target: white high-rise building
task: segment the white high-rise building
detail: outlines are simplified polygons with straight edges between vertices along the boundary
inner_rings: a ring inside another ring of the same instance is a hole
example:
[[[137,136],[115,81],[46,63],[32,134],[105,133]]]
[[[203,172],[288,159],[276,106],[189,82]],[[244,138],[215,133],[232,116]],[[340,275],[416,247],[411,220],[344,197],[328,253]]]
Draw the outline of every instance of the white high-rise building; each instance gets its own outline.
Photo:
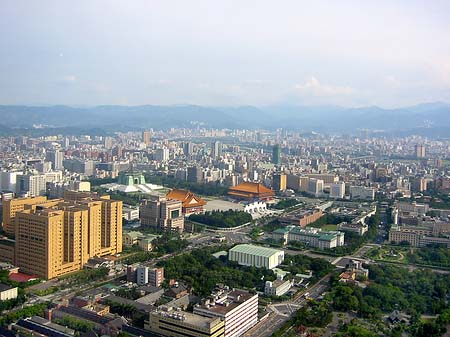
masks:
[[[36,175],[28,173],[28,174],[17,175],[16,190],[17,194],[30,196],[32,197],[45,195],[46,191],[46,176],[43,174],[38,174]]]
[[[316,197],[322,194],[323,192],[323,188],[324,184],[323,180],[320,179],[310,178],[308,182],[308,192],[315,195]]]
[[[17,176],[23,174],[23,172],[11,172],[3,171],[5,172],[0,172],[0,190],[3,191],[10,191],[15,192],[16,188]]]
[[[53,151],[47,151],[46,156],[46,161],[48,161],[52,163],[52,169],[55,170],[63,170],[63,166],[64,152],[58,149],[57,149]]]
[[[343,182],[338,182],[330,185],[330,197],[332,198],[336,198],[340,199],[344,198],[345,192],[345,183]]]

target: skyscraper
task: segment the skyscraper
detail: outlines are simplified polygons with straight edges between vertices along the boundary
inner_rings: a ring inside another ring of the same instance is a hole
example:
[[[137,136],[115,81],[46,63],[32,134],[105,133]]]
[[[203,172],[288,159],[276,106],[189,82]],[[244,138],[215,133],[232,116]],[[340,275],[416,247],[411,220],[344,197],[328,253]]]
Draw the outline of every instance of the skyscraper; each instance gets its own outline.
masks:
[[[425,158],[426,156],[426,150],[424,145],[422,144],[416,144],[415,147],[415,154],[416,158]]]
[[[150,131],[143,131],[142,134],[142,138],[143,144],[144,142],[147,146],[150,145],[151,141],[151,135]]]
[[[216,158],[221,157],[222,153],[222,146],[221,142],[217,141],[215,141],[211,143],[211,157]]]
[[[276,165],[280,165],[281,163],[281,148],[279,144],[277,144],[273,146],[272,153],[272,163]]]

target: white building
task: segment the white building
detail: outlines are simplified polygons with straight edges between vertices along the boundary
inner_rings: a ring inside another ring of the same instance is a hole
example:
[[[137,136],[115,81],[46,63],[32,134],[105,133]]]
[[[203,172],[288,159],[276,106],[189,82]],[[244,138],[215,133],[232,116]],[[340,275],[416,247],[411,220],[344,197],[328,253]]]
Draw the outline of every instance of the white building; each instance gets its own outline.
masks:
[[[286,243],[295,241],[304,243],[311,247],[322,249],[329,249],[344,245],[344,241],[345,233],[338,231],[322,231],[321,229],[309,227],[304,228],[300,228],[297,226],[290,226],[288,227],[282,228],[275,230],[272,234],[272,238],[278,241],[282,241]]]
[[[40,196],[45,195],[46,191],[46,176],[43,174],[33,174],[29,173],[27,174],[22,174],[17,176],[16,189],[16,193],[20,195],[25,195],[33,197],[36,196]]]
[[[0,190],[3,191],[10,191],[15,192],[16,190],[16,186],[17,176],[23,174],[23,172],[13,172],[4,171],[0,172]]]
[[[270,296],[281,296],[285,294],[289,291],[292,286],[292,281],[288,280],[283,280],[279,278],[278,278],[274,281],[266,281],[264,291],[265,295]]]
[[[360,200],[374,200],[375,196],[375,189],[373,188],[361,186],[351,186],[350,189],[351,198],[353,199]]]
[[[169,153],[170,155],[169,149],[165,148],[160,148],[162,149],[157,149],[155,153],[155,160],[159,161],[164,162],[169,160]]]
[[[281,264],[284,260],[284,251],[275,249],[252,245],[246,244],[241,244],[234,247],[229,250],[229,260],[238,262],[241,265],[260,267],[271,269]]]
[[[310,178],[308,182],[308,193],[310,193],[314,195],[314,196],[318,196],[322,194],[323,192],[324,183],[323,180],[320,179]]]
[[[344,198],[345,192],[345,183],[343,182],[338,182],[330,185],[330,197],[333,198],[341,199]]]
[[[0,284],[0,301],[3,301],[12,299],[16,299],[18,296],[18,288],[16,287],[12,287],[8,285],[2,284]]]
[[[244,333],[258,323],[258,294],[252,294],[244,290],[232,289],[232,290],[227,287],[215,290],[210,297],[206,300],[204,304],[195,306],[194,309],[194,314],[198,314],[202,316],[211,317],[217,317],[223,320],[225,325],[225,337],[238,337],[243,336]]]

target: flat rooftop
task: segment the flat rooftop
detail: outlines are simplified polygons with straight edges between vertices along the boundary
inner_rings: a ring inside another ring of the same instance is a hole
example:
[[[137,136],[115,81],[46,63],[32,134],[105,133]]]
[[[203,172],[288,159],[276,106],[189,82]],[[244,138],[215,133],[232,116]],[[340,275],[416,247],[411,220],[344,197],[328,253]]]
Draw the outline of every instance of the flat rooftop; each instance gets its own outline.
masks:
[[[270,257],[275,254],[282,252],[284,251],[272,248],[270,248],[247,244],[239,244],[241,245],[237,245],[229,250],[229,252],[235,252],[266,257]]]

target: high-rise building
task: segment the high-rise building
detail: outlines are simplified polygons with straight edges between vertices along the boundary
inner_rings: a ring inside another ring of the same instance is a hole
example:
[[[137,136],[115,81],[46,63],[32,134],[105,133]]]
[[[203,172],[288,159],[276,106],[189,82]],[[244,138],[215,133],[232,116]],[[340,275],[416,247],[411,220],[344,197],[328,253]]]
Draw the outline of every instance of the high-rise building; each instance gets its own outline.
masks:
[[[147,146],[150,145],[151,141],[151,135],[150,131],[143,131],[142,134],[142,138],[143,144],[144,142]]]
[[[59,149],[58,149],[51,151],[47,151],[46,156],[46,161],[47,161],[51,162],[53,171],[54,170],[63,170],[63,166],[64,152]]]
[[[282,173],[277,173],[273,175],[272,186],[273,190],[277,192],[284,191],[286,190],[287,184],[287,178],[286,174]]]
[[[29,208],[36,205],[43,204],[47,202],[47,198],[44,196],[36,196],[38,197],[20,198],[12,199],[8,200],[4,200],[2,205],[3,217],[3,221],[2,225],[3,231],[10,235],[15,235],[15,217],[17,213],[22,211],[26,208]]]
[[[114,138],[112,137],[106,136],[104,139],[104,147],[107,149],[112,149],[112,148],[114,144]]]
[[[46,176],[43,174],[34,174],[28,173],[26,174],[18,175],[16,183],[16,193],[22,196],[24,195],[32,197],[37,196],[45,195],[46,191]]]
[[[81,269],[90,257],[112,255],[122,252],[122,202],[99,197],[90,193],[80,193],[72,192],[67,194],[67,198],[63,199],[49,200],[41,199],[12,201],[9,206],[14,205],[23,209],[15,213],[14,220],[16,265],[26,273],[33,274],[46,279],[58,277]]]
[[[162,197],[158,197],[152,200],[147,200],[140,208],[140,217],[142,226],[147,227],[152,227],[163,230],[175,231],[182,232],[184,228],[184,217],[182,211],[182,202],[178,200],[169,200]]]
[[[161,149],[157,149],[155,153],[155,157],[154,159],[159,161],[164,162],[169,160],[169,153],[170,155],[169,149],[165,148],[159,148]]]
[[[322,194],[323,192],[324,183],[323,180],[320,179],[310,178],[308,182],[308,192],[315,195],[316,197]]]
[[[0,173],[0,190],[3,191],[10,191],[15,192],[16,188],[17,176],[23,174],[23,172],[9,171],[3,171],[1,172]]]
[[[341,199],[344,197],[345,193],[345,183],[343,182],[338,182],[330,185],[330,197],[332,198],[336,198]]]
[[[279,144],[277,144],[273,146],[272,153],[272,163],[276,165],[280,165],[281,163],[281,148]]]
[[[426,150],[424,145],[422,144],[416,144],[415,147],[415,154],[416,158],[425,158],[426,156]]]
[[[211,143],[211,157],[216,158],[218,158],[222,156],[222,143],[218,141],[215,141]]]
[[[184,155],[189,156],[193,154],[193,143],[191,142],[185,142],[183,145],[183,149]]]
[[[203,172],[201,167],[199,166],[195,166],[191,167],[188,167],[187,172],[187,181],[191,182],[200,183],[203,181]]]

